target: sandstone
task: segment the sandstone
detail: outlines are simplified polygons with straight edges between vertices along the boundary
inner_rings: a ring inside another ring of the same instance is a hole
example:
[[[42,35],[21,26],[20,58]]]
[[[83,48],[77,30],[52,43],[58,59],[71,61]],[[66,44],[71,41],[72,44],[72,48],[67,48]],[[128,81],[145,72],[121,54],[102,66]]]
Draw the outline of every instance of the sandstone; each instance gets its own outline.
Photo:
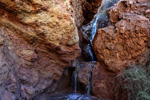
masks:
[[[104,62],[106,65],[108,70],[112,71],[117,73],[123,71],[128,65],[129,64],[141,63],[147,58],[144,58],[144,55],[148,55],[149,48],[148,46],[150,38],[149,36],[150,28],[150,24],[149,19],[142,15],[138,15],[134,13],[121,13],[119,18],[121,19],[115,24],[115,28],[114,26],[110,26],[98,30],[93,43],[95,53],[99,61],[104,61]]]
[[[117,75],[121,74],[126,68],[133,64],[141,64],[148,59],[148,56],[150,53],[149,43],[150,39],[150,28],[149,9],[150,5],[148,0],[120,0],[115,6],[111,8],[107,11],[109,19],[112,24],[106,27],[98,29],[98,30],[93,41],[93,48],[95,53],[98,60],[98,64],[97,65],[93,71],[92,80],[92,90],[95,95],[103,100],[127,100],[127,98],[125,98],[121,97],[122,93],[118,88],[118,90],[116,89],[119,84],[116,80]],[[120,94],[120,97],[115,96]]]
[[[49,87],[51,92],[50,93],[55,91],[57,87],[61,84],[60,80],[62,76],[64,69],[71,66],[74,59],[75,59],[79,56],[81,51],[79,45],[79,41],[78,30],[84,22],[89,22],[92,18],[96,12],[101,3],[101,0],[99,1],[95,0],[91,1],[85,0],[23,0],[25,1],[19,0],[1,0],[0,3],[0,46],[1,44],[0,51],[0,70],[1,68],[0,75],[0,94],[5,92],[6,88],[9,93],[13,93],[16,97],[16,99],[22,100],[27,99],[31,99],[41,93]],[[85,15],[89,13],[89,16]],[[91,6],[91,9],[88,7]]]
[[[80,83],[81,83],[86,87],[89,81],[88,79],[92,80],[91,79],[91,77],[90,76],[92,72],[94,67],[96,66],[96,62],[92,61],[94,62],[82,62],[81,66],[80,64],[80,69],[78,73],[78,78]]]
[[[80,27],[84,21],[82,9],[82,2],[73,0],[52,0],[48,1],[34,0],[28,1],[30,0],[21,1],[23,0],[1,0],[0,3],[0,45],[2,46],[0,49],[0,70],[1,68],[0,75],[0,94],[7,88],[9,93],[13,92],[17,99],[22,99],[20,100],[28,99],[28,100],[39,94],[56,82],[62,77],[63,71],[65,67],[70,67],[73,60],[77,58],[80,54],[80,49],[78,44],[79,40],[78,33],[78,27]],[[56,87],[52,90],[56,90],[57,86]]]
[[[94,95],[95,95],[102,100],[116,100],[118,99],[114,99],[116,94],[115,89],[111,87],[115,87],[113,86],[117,87],[115,83],[115,75],[117,74],[110,72],[109,73],[106,69],[105,71],[105,66],[102,62],[98,62],[94,69],[93,68],[92,77],[91,84],[92,82],[91,86],[92,84],[92,91]],[[121,97],[120,98],[121,100]]]

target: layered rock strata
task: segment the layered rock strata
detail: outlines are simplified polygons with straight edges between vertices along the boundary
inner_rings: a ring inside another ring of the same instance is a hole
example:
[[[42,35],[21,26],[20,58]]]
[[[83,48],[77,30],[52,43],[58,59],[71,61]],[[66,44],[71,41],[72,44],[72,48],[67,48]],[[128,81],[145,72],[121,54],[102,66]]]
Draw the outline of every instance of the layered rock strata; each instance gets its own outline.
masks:
[[[33,0],[24,0],[26,1],[18,0],[0,0],[0,34],[1,38],[0,43],[1,44],[0,51],[0,61],[1,59],[0,68],[1,68],[0,75],[0,88],[2,88],[0,92],[2,100],[17,100],[15,99],[24,100],[28,100],[32,98],[45,90],[46,88],[51,87],[51,92],[57,88],[57,84],[55,83],[59,80],[62,75],[64,68],[71,66],[71,62],[80,54],[80,49],[78,45],[79,38],[78,37],[78,32],[76,22],[81,26],[83,20],[78,17],[76,17],[75,13],[75,9],[72,4],[73,0],[51,0],[47,1]],[[55,88],[53,85],[55,84]]]

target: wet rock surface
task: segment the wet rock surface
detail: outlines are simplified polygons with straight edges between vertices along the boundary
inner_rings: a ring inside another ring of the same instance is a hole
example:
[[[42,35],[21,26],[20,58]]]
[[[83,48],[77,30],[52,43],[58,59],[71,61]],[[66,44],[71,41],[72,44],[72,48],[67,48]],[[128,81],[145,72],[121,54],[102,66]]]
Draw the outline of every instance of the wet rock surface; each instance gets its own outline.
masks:
[[[116,80],[117,75],[123,72],[123,70],[133,64],[142,64],[148,57],[150,49],[150,43],[149,45],[150,37],[150,21],[148,11],[149,13],[150,2],[147,0],[121,0],[113,7],[108,10],[109,19],[112,24],[107,27],[99,29],[98,30],[95,37],[93,41],[93,48],[99,63],[95,68],[93,72],[92,81],[92,90],[95,95],[100,98],[103,98],[103,100],[126,100],[126,98],[114,96],[119,92],[119,90],[115,90],[117,86],[116,86],[118,82]]]
[[[62,89],[63,88],[67,88],[70,82],[70,77],[73,70],[65,69],[67,67],[71,67],[74,60],[80,55],[82,60],[89,61],[91,56],[89,52],[92,46],[86,45],[91,43],[81,30],[79,30],[79,36],[78,31],[83,23],[86,24],[92,20],[103,0],[41,0],[1,0],[0,3],[0,100],[30,100],[34,99],[39,100],[45,100],[50,94]],[[93,42],[93,48],[98,61],[93,70],[91,70],[92,74],[91,87],[92,85],[92,93],[102,100],[127,100],[121,97],[118,97],[118,89],[116,92],[116,83],[117,85],[116,76],[131,64],[140,64],[147,59],[150,49],[150,4],[150,0],[120,0],[116,5],[107,11],[110,22],[109,26],[102,28],[98,30]],[[78,74],[79,81],[86,86],[88,83],[89,69],[92,65],[86,63]],[[85,96],[78,94],[76,99],[79,99]],[[64,100],[67,97],[61,96]],[[97,21],[103,23],[101,19]],[[82,56],[81,52],[80,48],[82,48]],[[68,94],[66,96],[70,98]],[[81,64],[82,61],[78,63]]]
[[[78,74],[78,78],[79,82],[80,82],[86,87],[88,83],[89,80],[88,79],[90,75],[88,74],[92,73],[93,70],[96,65],[96,61],[93,61],[89,62],[83,62],[80,68],[80,70]],[[90,80],[90,82],[91,82],[91,81]]]

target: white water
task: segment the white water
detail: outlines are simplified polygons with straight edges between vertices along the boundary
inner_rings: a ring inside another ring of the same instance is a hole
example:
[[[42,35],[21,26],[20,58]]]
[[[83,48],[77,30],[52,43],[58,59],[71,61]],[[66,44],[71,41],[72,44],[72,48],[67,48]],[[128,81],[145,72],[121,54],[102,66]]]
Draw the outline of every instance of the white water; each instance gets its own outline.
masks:
[[[91,25],[91,34],[90,32],[91,36],[90,38],[89,38],[92,45],[92,42],[96,33],[97,29],[97,22],[99,18],[99,15],[94,16],[96,17],[92,24]]]
[[[88,77],[88,83],[86,87],[86,94],[82,94],[78,93],[77,88],[78,85],[76,84],[78,84],[77,77],[80,70],[80,66],[76,66],[72,76],[73,78],[72,77],[74,84],[73,88],[74,86],[74,93],[69,93],[71,94],[65,93],[67,94],[63,93],[59,94],[54,94],[56,95],[52,96],[46,100],[101,100],[95,97],[90,96],[91,88],[91,71],[94,67],[94,64],[97,62],[93,61],[91,62],[89,62]]]
[[[90,55],[90,61],[94,61],[95,59],[95,58],[92,51],[92,48],[89,43],[88,45],[90,49],[88,50]]]
[[[74,92],[77,93],[77,74],[78,76],[77,71],[75,71],[74,76]]]
[[[72,94],[61,94],[50,97],[48,100],[98,100],[100,99],[90,96],[91,88],[91,70],[93,66],[92,65],[89,69],[88,79],[88,83],[86,87],[86,92],[87,92],[86,96],[85,94],[79,94],[77,90],[78,84],[77,75],[78,77],[79,66],[76,66],[75,71],[73,73],[73,80],[74,93]],[[92,42],[96,33],[97,29],[97,28],[101,28],[107,26],[108,18],[107,20],[106,8],[111,7],[114,3],[118,1],[119,0],[103,0],[102,6],[105,6],[103,7],[105,8],[101,7],[101,8],[97,15],[95,15],[94,20],[92,22],[91,27],[90,25],[91,31],[91,32],[87,34],[89,38],[90,42],[89,47],[90,45],[91,49],[88,50],[90,54],[91,58],[91,61],[94,61],[94,57],[92,52]],[[100,23],[97,21],[100,20]],[[111,3],[106,3],[108,2],[109,2]],[[106,7],[105,5],[106,4]]]
[[[88,83],[86,87],[87,96],[88,95],[90,95],[91,87],[91,73],[92,67],[90,65],[88,72]]]
[[[75,94],[65,94],[61,93],[63,94],[56,95],[49,98],[48,100],[100,100],[100,99],[87,95],[77,93]]]
[[[113,5],[119,1],[120,0],[103,0],[101,7],[99,8],[97,14],[96,14],[91,22],[90,29],[91,30],[90,33],[88,29],[84,31],[86,32],[83,33],[86,33],[88,35],[90,42],[91,46],[92,44],[92,42],[97,31],[97,28],[102,28],[108,26],[108,20],[107,13],[106,13],[109,8],[113,6]]]
[[[73,81],[72,79],[73,83],[74,91],[74,93],[77,93],[78,81],[77,79],[79,70],[80,68],[80,66],[76,66],[72,76]]]

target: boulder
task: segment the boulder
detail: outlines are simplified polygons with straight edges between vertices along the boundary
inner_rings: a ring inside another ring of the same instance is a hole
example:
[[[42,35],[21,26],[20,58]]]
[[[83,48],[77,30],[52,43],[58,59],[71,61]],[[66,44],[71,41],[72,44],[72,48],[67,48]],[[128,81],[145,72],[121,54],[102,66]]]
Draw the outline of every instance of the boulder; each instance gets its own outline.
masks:
[[[124,71],[124,69],[128,68],[130,65],[135,64],[143,64],[147,60],[150,53],[150,33],[150,27],[149,10],[150,6],[148,0],[121,0],[113,7],[108,10],[109,19],[112,24],[104,28],[98,29],[98,30],[95,37],[93,41],[93,48],[99,63],[93,72],[94,73],[92,77],[92,88],[95,95],[100,98],[105,98],[101,100],[127,100],[122,98],[120,97],[116,99],[115,94],[118,94],[115,92],[116,84],[118,83],[115,78],[116,77]]]
[[[119,21],[115,23],[115,25],[102,28],[98,30],[93,42],[93,47],[96,55],[98,59],[98,61],[104,61],[105,65],[106,65],[108,70],[112,71],[117,73],[123,71],[126,66],[127,68],[128,64],[142,63],[146,58],[145,54],[146,55],[148,55],[149,47],[150,34],[149,36],[150,28],[150,23],[149,19],[145,16],[136,14],[136,13],[129,11],[131,12],[125,12],[127,13],[120,12],[119,17],[120,20]],[[120,2],[124,2],[122,1],[120,1],[117,6],[119,6]],[[134,4],[136,5],[137,4],[138,6],[138,3]]]
[[[105,65],[101,62],[97,62],[97,63],[93,70],[92,74],[92,78],[91,82],[92,92],[96,97],[100,98],[100,100],[117,100],[119,99],[115,99],[116,94],[115,89],[116,88],[111,88],[115,86],[117,89],[116,83],[115,85],[116,80],[115,75],[116,77],[116,74],[112,72],[108,72],[105,68]],[[120,98],[119,100],[121,100]]]

